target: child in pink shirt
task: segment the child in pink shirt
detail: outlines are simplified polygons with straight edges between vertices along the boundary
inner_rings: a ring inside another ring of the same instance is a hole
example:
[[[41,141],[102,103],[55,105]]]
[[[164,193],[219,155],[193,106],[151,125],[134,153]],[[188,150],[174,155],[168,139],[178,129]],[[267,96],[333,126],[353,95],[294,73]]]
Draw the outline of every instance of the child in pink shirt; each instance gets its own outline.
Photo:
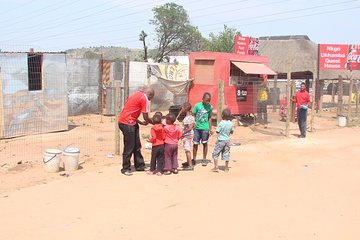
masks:
[[[181,137],[182,137],[182,133],[181,131],[174,123],[176,120],[176,116],[171,113],[166,116],[166,126],[164,126],[165,140],[165,159],[164,174],[168,175],[172,173],[177,174],[178,172],[178,142]]]

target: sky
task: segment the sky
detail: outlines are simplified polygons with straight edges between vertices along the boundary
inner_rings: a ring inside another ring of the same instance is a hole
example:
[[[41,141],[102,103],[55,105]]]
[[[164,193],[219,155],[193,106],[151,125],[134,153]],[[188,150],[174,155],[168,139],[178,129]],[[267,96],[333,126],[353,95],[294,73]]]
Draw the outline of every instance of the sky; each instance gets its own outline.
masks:
[[[146,39],[149,48],[156,48],[156,36],[153,25],[148,24],[153,17],[152,8],[160,6],[171,1],[155,0],[14,0],[0,0],[0,51],[27,51],[30,47],[38,51],[64,51],[68,49],[85,47],[112,46],[142,49],[142,44],[139,40],[139,34],[143,30],[149,35]],[[238,31],[244,36],[260,37],[265,36],[296,35],[307,35],[314,43],[333,44],[360,44],[360,33],[359,29],[360,15],[360,0],[223,0],[219,1],[205,0],[174,0],[173,2],[184,7],[188,14],[191,24],[199,29],[203,36],[208,38],[210,33],[217,34],[222,31],[225,25]]]

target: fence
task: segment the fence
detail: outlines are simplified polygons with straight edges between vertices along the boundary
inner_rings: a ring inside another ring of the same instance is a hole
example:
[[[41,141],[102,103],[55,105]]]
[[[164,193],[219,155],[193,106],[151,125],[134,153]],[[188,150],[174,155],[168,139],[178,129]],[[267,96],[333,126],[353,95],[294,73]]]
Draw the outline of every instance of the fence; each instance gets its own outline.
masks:
[[[349,80],[342,80],[341,78],[338,80],[332,80],[324,81],[322,89],[322,95],[320,101],[319,110],[331,111],[338,116],[345,116],[348,120],[348,124],[355,124],[359,123],[359,97],[360,83],[358,80],[352,81],[351,85]]]
[[[314,102],[315,96],[313,91],[314,87],[311,78],[308,85],[308,90],[311,96],[311,100],[310,107],[308,111],[307,124],[308,131],[319,131],[337,128],[339,124],[339,116],[345,116],[347,120],[347,126],[351,126],[360,124],[359,105],[359,100],[358,95],[360,87],[359,81],[353,81],[353,84],[351,97],[349,97],[350,87],[349,81],[333,80],[324,80],[319,82],[315,88],[318,94]],[[267,126],[262,124],[258,125],[256,118],[259,118],[259,107],[256,108],[257,112],[254,113],[254,117],[249,120],[245,119],[241,124],[247,125],[256,131],[266,135],[272,135],[285,136],[288,130],[291,136],[296,136],[298,133],[296,107],[294,103],[290,103],[289,115],[287,115],[287,79],[276,79],[278,80],[268,79],[269,99],[267,103],[268,122]],[[294,96],[300,87],[300,83],[306,80],[291,80],[289,88],[290,96]],[[258,88],[253,94],[255,100],[258,93]],[[287,130],[287,116],[290,117]],[[315,101],[314,110],[312,110],[312,105]]]
[[[14,166],[21,162],[38,162],[42,160],[42,154],[45,149],[50,148],[62,149],[69,145],[75,145],[96,155],[93,144],[88,141],[88,137],[93,128],[101,129],[101,125],[108,121],[113,123],[110,128],[105,128],[99,140],[99,144],[114,139],[115,109],[115,80],[120,80],[120,87],[121,95],[124,96],[125,63],[98,59],[88,59],[68,57],[63,53],[28,53],[0,52],[0,166]],[[186,94],[175,96],[166,88],[166,84],[162,83],[155,77],[149,78],[148,63],[140,63],[130,62],[129,77],[129,94],[149,85],[155,88],[157,95],[154,100],[151,109],[166,110],[173,104],[180,104],[186,100]],[[172,77],[178,77],[178,67],[165,67],[164,70]],[[102,151],[113,152],[113,142],[102,145]],[[187,72],[180,72],[186,76]]]
[[[114,81],[119,79],[124,93],[125,64],[121,62],[101,62],[101,59],[84,59],[66,58],[65,54],[59,53],[0,53],[0,166],[13,166],[20,162],[42,162],[42,152],[48,148],[64,149],[68,145],[76,145],[90,157],[98,155],[104,156],[115,151],[113,145],[115,118],[115,90]],[[337,127],[337,116],[342,115],[348,117],[350,126],[359,122],[358,102],[359,81],[354,81],[353,93],[349,99],[350,86],[347,81],[343,81],[341,92],[341,80],[323,81],[317,89],[321,89],[323,93],[317,113],[313,114],[315,120],[311,122],[312,111],[309,109],[308,126],[316,130],[327,129]],[[286,124],[283,110],[287,111],[286,106],[287,80],[279,79],[275,82],[269,79],[268,86],[270,95],[267,106],[268,120],[267,128],[263,125],[255,125],[260,106],[257,104],[260,82],[248,82],[252,89],[247,96],[253,100],[248,103],[252,110],[248,120],[244,118],[240,122],[265,135],[285,136]],[[155,88],[157,95],[152,104],[152,110],[167,110],[171,104],[180,104],[186,100],[187,94],[181,94],[175,96],[157,76],[149,76],[148,63],[130,63],[130,93],[142,87],[149,85]],[[181,65],[179,68],[168,65],[163,68],[168,77],[181,75],[186,77],[188,73]],[[292,105],[290,130],[295,136],[298,130],[294,108]],[[293,95],[297,89],[301,81],[292,81],[291,87]],[[94,142],[89,142],[89,135],[94,135],[101,134]],[[174,90],[179,90],[176,84]],[[237,97],[235,91],[232,96]],[[309,90],[312,94],[312,85]]]
[[[89,133],[86,128],[91,128],[96,123],[87,115],[78,114],[99,113],[98,103],[99,99],[99,60],[89,59],[79,59],[67,58],[64,53],[42,53],[0,52],[0,165],[2,169],[11,166],[15,166],[19,163],[28,163],[41,162],[43,151],[48,148],[57,148],[62,149],[69,145],[75,145],[84,149],[91,145],[87,140]],[[109,145],[109,152],[112,145],[107,144],[102,148],[106,150]]]

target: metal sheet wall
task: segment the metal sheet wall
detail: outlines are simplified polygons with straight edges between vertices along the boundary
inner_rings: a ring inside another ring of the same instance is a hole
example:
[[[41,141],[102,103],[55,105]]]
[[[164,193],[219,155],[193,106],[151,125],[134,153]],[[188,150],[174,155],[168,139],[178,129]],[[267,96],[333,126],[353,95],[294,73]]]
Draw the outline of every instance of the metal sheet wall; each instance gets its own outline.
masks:
[[[68,106],[69,116],[91,113],[99,113],[99,86],[100,78],[99,59],[83,59],[67,58],[67,70],[68,86],[67,90],[68,98]]]
[[[27,53],[0,53],[0,63],[2,79],[3,111],[4,134],[3,138],[8,138],[27,135],[66,130],[68,129],[67,120],[67,101],[65,89],[66,89],[66,67],[65,54],[43,54],[42,69],[42,90],[32,91],[28,91],[28,70]]]

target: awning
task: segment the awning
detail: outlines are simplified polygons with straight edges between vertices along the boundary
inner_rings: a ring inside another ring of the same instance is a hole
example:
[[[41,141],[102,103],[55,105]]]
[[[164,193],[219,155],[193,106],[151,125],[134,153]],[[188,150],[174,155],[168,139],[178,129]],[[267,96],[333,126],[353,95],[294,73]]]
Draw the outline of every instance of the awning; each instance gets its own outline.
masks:
[[[272,75],[276,75],[276,73],[271,69],[265,65],[261,63],[260,63],[240,62],[232,61],[233,64],[241,70],[247,74],[261,74]]]

